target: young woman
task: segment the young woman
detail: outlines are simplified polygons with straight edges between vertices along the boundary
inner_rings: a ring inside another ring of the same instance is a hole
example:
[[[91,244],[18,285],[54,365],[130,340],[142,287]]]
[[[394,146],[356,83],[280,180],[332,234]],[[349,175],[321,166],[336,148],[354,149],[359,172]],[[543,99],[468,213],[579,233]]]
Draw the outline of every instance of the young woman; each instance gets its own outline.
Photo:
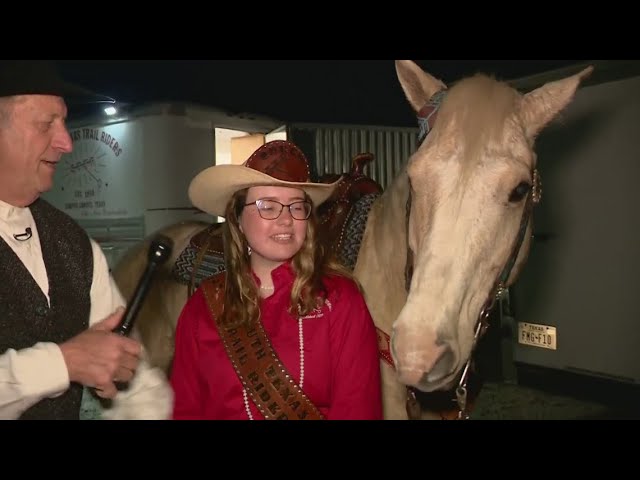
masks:
[[[212,166],[195,177],[189,188],[189,195],[195,206],[210,214],[225,217],[224,235],[226,272],[204,281],[185,306],[178,321],[171,381],[175,396],[174,419],[382,419],[380,372],[375,328],[359,287],[350,274],[326,256],[323,248],[316,244],[316,221],[314,209],[331,195],[337,184],[310,183],[308,160],[298,147],[288,141],[273,141],[262,146],[241,166]]]

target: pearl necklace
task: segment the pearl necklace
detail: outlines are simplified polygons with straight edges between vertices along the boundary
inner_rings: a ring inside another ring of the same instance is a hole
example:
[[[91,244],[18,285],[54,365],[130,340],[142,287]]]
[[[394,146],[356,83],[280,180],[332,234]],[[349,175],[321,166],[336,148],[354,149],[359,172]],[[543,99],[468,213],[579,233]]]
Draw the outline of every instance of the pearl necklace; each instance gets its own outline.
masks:
[[[300,378],[299,383],[300,389],[303,389],[304,379],[304,348],[303,325],[303,320],[301,316],[298,319],[299,353]],[[245,388],[243,388],[243,396],[246,413],[247,413],[249,420],[254,420],[254,418],[249,405],[249,401],[248,394]]]

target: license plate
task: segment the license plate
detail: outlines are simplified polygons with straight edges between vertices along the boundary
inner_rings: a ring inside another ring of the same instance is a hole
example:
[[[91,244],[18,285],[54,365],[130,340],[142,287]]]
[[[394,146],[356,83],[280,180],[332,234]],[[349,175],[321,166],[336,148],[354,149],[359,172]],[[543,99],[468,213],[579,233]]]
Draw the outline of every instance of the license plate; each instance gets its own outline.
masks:
[[[518,342],[521,344],[547,349],[556,350],[557,346],[557,341],[556,328],[551,326],[518,322]]]

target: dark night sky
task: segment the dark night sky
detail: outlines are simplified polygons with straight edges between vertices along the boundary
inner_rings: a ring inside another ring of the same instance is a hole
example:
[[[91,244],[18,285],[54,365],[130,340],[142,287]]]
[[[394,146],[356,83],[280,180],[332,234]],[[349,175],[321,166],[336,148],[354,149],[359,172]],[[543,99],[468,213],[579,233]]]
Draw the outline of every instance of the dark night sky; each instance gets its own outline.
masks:
[[[187,101],[215,107],[234,113],[242,112],[266,115],[287,122],[334,123],[399,126],[415,126],[414,117],[405,99],[396,76],[393,60],[184,60],[180,61],[160,60],[101,60],[97,61],[66,60],[58,62],[64,77],[120,101],[138,103],[150,101]],[[578,60],[417,60],[418,64],[447,83],[480,71],[507,80],[583,62]]]

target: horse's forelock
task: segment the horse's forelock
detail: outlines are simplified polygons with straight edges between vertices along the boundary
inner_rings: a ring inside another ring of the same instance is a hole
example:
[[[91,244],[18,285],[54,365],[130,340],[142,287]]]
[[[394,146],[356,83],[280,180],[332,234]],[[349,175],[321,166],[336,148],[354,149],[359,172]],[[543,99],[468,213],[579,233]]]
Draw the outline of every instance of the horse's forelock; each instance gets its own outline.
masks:
[[[498,81],[491,77],[479,74],[462,80],[454,85],[445,97],[440,108],[435,128],[430,134],[429,142],[433,145],[440,145],[449,144],[448,140],[451,135],[455,136],[455,143],[459,151],[459,158],[463,161],[461,175],[465,176],[483,157],[486,145],[502,144],[504,139],[504,131],[506,123],[513,117],[517,110],[520,94],[506,83]]]

